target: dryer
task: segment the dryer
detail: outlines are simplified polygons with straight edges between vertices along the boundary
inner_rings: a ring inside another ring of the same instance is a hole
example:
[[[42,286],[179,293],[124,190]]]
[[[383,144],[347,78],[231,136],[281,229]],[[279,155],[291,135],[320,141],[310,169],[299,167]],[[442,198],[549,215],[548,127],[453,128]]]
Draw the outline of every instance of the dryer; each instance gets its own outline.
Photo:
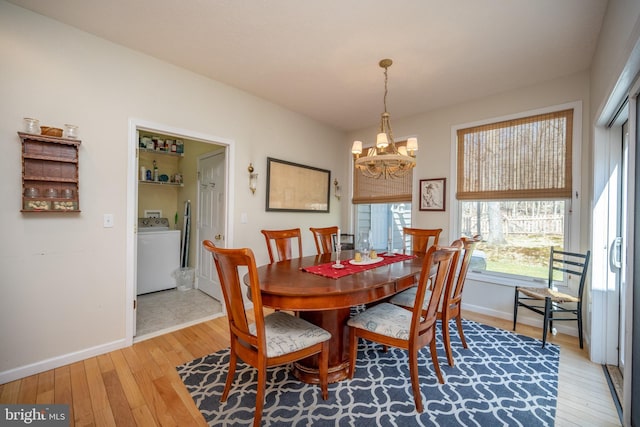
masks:
[[[139,218],[138,222],[137,245],[137,295],[169,289],[176,287],[176,280],[173,273],[180,268],[180,230],[170,230],[168,218]]]

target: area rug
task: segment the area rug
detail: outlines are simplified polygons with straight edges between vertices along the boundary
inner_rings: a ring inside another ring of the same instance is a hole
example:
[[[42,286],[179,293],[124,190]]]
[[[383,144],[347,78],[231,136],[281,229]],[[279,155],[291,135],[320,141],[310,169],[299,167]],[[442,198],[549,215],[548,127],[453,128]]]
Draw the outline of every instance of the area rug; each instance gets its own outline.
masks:
[[[455,366],[449,368],[442,343],[438,342],[438,353],[445,384],[439,384],[434,373],[428,349],[422,349],[420,355],[420,380],[425,412],[419,413],[415,410],[406,352],[391,347],[385,354],[379,345],[361,339],[354,379],[329,385],[329,400],[322,400],[319,387],[302,383],[293,376],[287,366],[268,369],[266,395],[262,426],[467,426],[554,426],[558,381],[559,347],[548,343],[543,350],[539,340],[465,320],[464,329],[469,348],[465,350],[459,340],[453,321],[450,325]],[[251,425],[255,406],[256,371],[240,361],[227,402],[220,402],[228,368],[229,348],[177,367],[178,373],[209,426]]]

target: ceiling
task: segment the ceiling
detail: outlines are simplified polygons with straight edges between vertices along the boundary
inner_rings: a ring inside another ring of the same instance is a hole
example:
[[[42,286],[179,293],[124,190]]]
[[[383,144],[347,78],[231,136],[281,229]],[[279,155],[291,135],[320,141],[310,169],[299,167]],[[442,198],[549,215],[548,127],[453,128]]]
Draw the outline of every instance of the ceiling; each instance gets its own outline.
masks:
[[[395,62],[388,70],[388,110],[393,118],[408,116],[556,78],[589,68],[606,8],[607,0],[392,0],[326,0],[318,1],[284,0],[10,0],[10,2],[122,45],[235,87],[345,131],[376,125],[383,110],[384,74],[378,63],[381,58],[391,58]]]

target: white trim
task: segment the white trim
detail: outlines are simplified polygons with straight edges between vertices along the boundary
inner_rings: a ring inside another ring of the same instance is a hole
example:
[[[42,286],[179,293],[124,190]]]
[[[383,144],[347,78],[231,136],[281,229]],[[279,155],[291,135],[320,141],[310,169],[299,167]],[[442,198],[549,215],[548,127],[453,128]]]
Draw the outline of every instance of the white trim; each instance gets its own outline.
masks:
[[[135,332],[135,323],[133,305],[136,298],[135,282],[136,278],[136,236],[135,229],[137,222],[137,189],[138,175],[136,154],[138,145],[136,134],[137,130],[146,130],[179,137],[192,140],[224,146],[227,151],[226,179],[227,191],[227,218],[226,233],[228,245],[233,245],[233,232],[234,176],[231,172],[235,159],[235,140],[220,137],[136,118],[129,118],[129,125],[128,169],[127,184],[126,233],[126,279],[125,288],[125,341],[128,346],[132,345]]]
[[[570,227],[569,233],[568,250],[581,251],[580,222],[581,218],[580,214],[581,180],[581,158],[583,114],[581,101],[570,102],[508,115],[455,125],[451,126],[451,155],[449,197],[451,207],[449,211],[452,236],[460,235],[460,229],[458,221],[459,215],[459,201],[455,198],[457,187],[457,130],[466,128],[542,114],[568,109],[574,109],[573,122],[572,149],[573,160],[572,169],[572,216],[574,220],[566,221]]]
[[[629,110],[629,127],[628,156],[627,215],[627,227],[624,246],[626,250],[626,280],[625,309],[626,317],[624,321],[624,347],[625,351],[623,377],[627,379],[623,384],[622,408],[631,408],[632,404],[631,393],[632,389],[633,365],[632,349],[633,345],[633,316],[638,314],[634,312],[633,302],[634,296],[634,247],[632,243],[635,231],[635,212],[637,200],[635,200],[636,182],[635,178],[638,168],[636,162],[638,134],[640,127],[637,121],[638,112],[636,98],[640,96],[640,79],[636,79],[630,91]],[[631,410],[623,411],[623,425],[631,425]],[[636,48],[634,57],[638,60],[640,54]]]
[[[9,382],[43,372],[63,366],[93,357],[126,347],[128,345],[125,339],[120,339],[112,342],[92,347],[75,352],[55,357],[6,371],[0,373],[0,384],[5,384]]]

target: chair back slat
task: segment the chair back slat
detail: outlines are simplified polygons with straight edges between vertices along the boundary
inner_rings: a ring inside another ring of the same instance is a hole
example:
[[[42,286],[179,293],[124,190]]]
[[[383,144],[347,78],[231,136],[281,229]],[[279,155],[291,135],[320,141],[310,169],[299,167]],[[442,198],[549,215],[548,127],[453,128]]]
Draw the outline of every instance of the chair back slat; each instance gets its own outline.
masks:
[[[294,229],[278,230],[261,230],[261,232],[265,237],[270,263],[276,262],[274,254],[274,247],[278,257],[277,261],[282,261],[291,259],[294,257],[293,248],[297,241],[297,253],[295,257],[302,257],[302,250],[301,231],[299,227]]]
[[[450,306],[451,305],[460,303],[461,300],[467,273],[469,268],[472,256],[476,246],[479,242],[479,238],[469,238],[463,237],[461,239],[463,246],[462,259],[459,263],[455,279],[452,279],[445,290],[445,299],[448,295],[448,301],[443,302],[443,309],[445,304]]]
[[[586,279],[586,274],[590,259],[590,251],[588,251],[584,254],[555,249],[555,248],[551,246],[549,266],[548,287],[552,289],[554,282],[554,272],[560,272],[566,274],[575,276],[579,281],[577,293],[577,296],[581,298],[582,296]]]
[[[337,234],[339,229],[337,226],[332,226],[330,227],[318,228],[310,227],[310,230],[314,236],[314,240],[318,255],[320,255],[333,252],[338,238]]]
[[[438,247],[433,245],[428,248],[425,255],[418,283],[413,311],[412,322],[412,330],[417,334],[431,329],[437,319],[437,313],[444,288],[450,277],[455,274],[455,269],[462,244],[460,240],[453,242],[451,247]],[[427,286],[430,286],[430,291],[429,302],[426,310],[422,310],[426,294]]]
[[[442,229],[423,229],[403,227],[404,251],[410,250],[414,253],[426,253],[428,248],[434,245],[438,245],[439,239]]]
[[[266,345],[264,333],[264,320],[261,295],[254,255],[250,248],[234,249],[217,248],[210,240],[204,240],[203,244],[204,248],[211,253],[219,276],[231,333],[237,336],[240,340],[260,349],[264,349]],[[245,274],[244,270],[248,273],[251,296],[256,327],[255,336],[249,329],[250,324],[244,304],[243,293],[244,284],[241,277]]]

